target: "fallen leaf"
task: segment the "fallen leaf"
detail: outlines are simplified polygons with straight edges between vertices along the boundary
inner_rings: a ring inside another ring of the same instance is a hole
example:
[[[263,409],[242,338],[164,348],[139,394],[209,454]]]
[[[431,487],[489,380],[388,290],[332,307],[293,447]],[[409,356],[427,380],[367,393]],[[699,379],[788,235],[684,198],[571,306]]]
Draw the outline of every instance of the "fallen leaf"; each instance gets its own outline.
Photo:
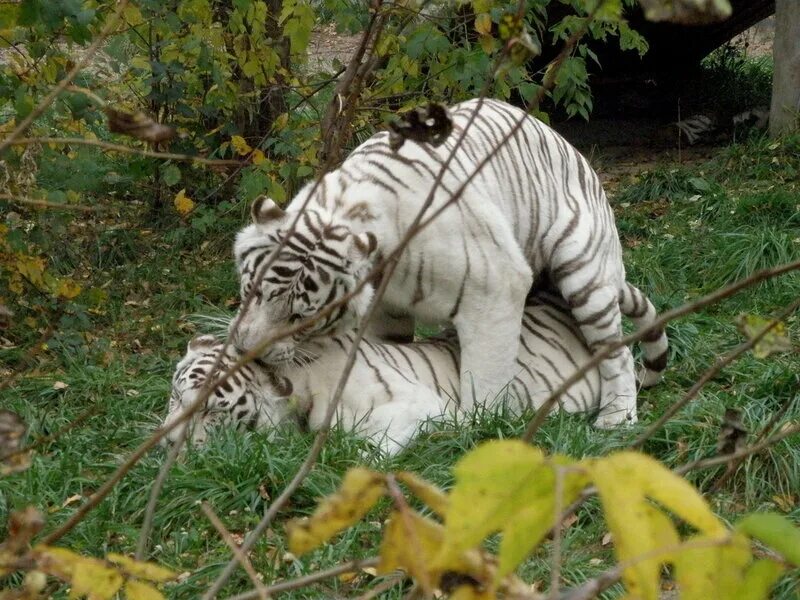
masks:
[[[62,504],[61,507],[63,508],[73,503],[81,500],[82,499],[82,495],[78,494],[74,494],[66,499]]]
[[[181,189],[174,198],[173,203],[176,210],[181,216],[187,216],[194,209],[195,205],[194,201],[192,199],[185,195],[185,189]]]
[[[613,535],[609,532],[603,536],[601,543],[602,546],[607,546],[613,542]]]
[[[781,495],[776,495],[772,497],[772,499],[781,511],[787,513],[791,512],[797,504],[797,498],[792,494],[785,494]]]
[[[68,388],[69,386],[68,384],[61,381],[58,381],[53,384],[53,389],[56,390],[62,390]]]
[[[592,566],[597,566],[603,564],[603,559],[599,558],[593,558],[589,560],[589,564]]]

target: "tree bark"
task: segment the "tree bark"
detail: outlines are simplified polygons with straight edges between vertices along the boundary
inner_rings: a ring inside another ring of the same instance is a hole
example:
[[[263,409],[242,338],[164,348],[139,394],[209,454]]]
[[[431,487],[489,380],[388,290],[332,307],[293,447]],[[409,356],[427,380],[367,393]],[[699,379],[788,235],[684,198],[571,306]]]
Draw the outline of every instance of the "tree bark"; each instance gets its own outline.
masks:
[[[777,0],[775,17],[776,25],[773,51],[774,61],[774,68],[771,107],[770,112],[770,135],[775,137],[798,129],[798,117],[800,113],[800,0]]]

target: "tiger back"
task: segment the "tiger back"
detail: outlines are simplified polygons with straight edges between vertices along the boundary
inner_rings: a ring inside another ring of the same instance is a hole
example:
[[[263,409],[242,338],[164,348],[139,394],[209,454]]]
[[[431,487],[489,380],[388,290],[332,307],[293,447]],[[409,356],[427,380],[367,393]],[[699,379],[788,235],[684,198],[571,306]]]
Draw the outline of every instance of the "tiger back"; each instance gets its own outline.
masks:
[[[461,411],[458,395],[459,372],[457,338],[453,335],[444,335],[423,341],[404,344],[384,343],[366,339],[362,342],[333,422],[377,443],[388,454],[395,454],[405,447],[426,420]],[[211,393],[208,403],[193,421],[194,441],[202,444],[209,430],[216,426],[261,428],[276,425],[288,419],[293,409],[299,410],[312,431],[321,427],[354,340],[353,333],[310,340],[293,364],[277,367],[262,362],[250,363],[239,379],[227,387],[220,386]],[[538,294],[529,299],[524,315],[516,375],[511,383],[513,393],[503,396],[514,413],[538,408],[560,384],[591,357],[568,310],[547,294]],[[194,339],[176,371],[166,424],[170,422],[195,398],[223,344],[211,336]],[[599,372],[593,370],[566,391],[555,410],[591,413],[599,408]],[[219,365],[223,370],[236,362],[239,356],[233,350]],[[291,403],[287,391],[290,386],[296,401]],[[291,383],[278,386],[285,376]]]

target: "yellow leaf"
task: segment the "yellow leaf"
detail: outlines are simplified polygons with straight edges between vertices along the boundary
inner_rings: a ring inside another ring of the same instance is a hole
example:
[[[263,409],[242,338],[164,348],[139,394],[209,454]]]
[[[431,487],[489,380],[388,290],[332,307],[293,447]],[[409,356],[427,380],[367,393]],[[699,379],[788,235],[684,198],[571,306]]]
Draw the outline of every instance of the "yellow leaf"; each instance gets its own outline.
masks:
[[[675,579],[681,592],[681,600],[702,600],[710,598],[740,598],[738,592],[744,582],[744,571],[750,561],[749,542],[740,533],[720,536],[697,536],[686,541],[694,545],[708,543],[704,547],[684,548],[674,554]]]
[[[243,156],[248,154],[252,152],[252,149],[243,137],[237,135],[233,135],[231,139],[231,144],[238,155]]]
[[[568,459],[557,457],[546,459],[540,450],[517,440],[496,440],[484,444],[465,456],[454,468],[456,483],[450,494],[445,520],[447,534],[437,560],[440,567],[447,568],[467,549],[477,547],[486,536],[497,531],[503,531],[497,580],[512,571],[540,540],[555,521],[554,488],[556,467],[563,467],[569,464]],[[565,508],[586,484],[586,475],[574,468],[563,474],[563,497],[560,504]]]
[[[134,580],[129,580],[125,586],[125,593],[128,600],[164,600],[164,597],[161,592],[151,585],[146,583]]]
[[[263,152],[259,149],[254,149],[251,156],[251,160],[253,164],[258,165],[262,164],[266,160]]]
[[[394,510],[385,529],[380,551],[380,562],[378,566],[378,574],[385,574],[401,568],[411,575],[429,597],[440,571],[434,570],[434,560],[444,539],[444,530],[443,526],[413,511],[402,513]]]
[[[132,5],[128,5],[123,11],[123,15],[126,22],[130,25],[135,26],[145,22],[140,11],[137,7]]]
[[[106,566],[101,562],[93,558],[80,557],[80,560],[75,563],[71,580],[70,599],[86,597],[90,600],[110,600],[122,586],[124,579],[119,572]]]
[[[755,357],[762,359],[774,353],[785,352],[792,349],[792,343],[787,335],[785,323],[778,322],[755,344],[752,351]],[[736,322],[737,326],[742,333],[750,340],[751,340],[768,326],[772,319],[762,317],[755,315],[747,314],[738,316]]]
[[[175,197],[173,203],[176,210],[181,216],[186,216],[195,208],[195,204],[190,198],[185,195],[185,189],[181,189]]]
[[[672,561],[672,552],[666,552],[645,560],[635,560],[640,556],[653,553],[660,549],[674,549],[680,540],[677,531],[669,518],[652,504],[654,500],[704,533],[718,537],[727,535],[727,531],[695,489],[688,483],[651,458],[634,452],[621,452],[605,458],[586,461],[602,502],[605,516],[614,541],[614,551],[619,561],[635,561],[623,574],[623,580],[630,596],[648,600],[658,600],[661,564]]]
[[[493,37],[489,35],[481,35],[479,38],[479,43],[486,54],[490,54],[494,52],[495,46],[495,41]]]
[[[400,472],[396,474],[396,479],[407,486],[414,495],[421,500],[438,515],[443,517],[447,511],[448,501],[447,496],[444,492],[434,485],[424,480],[411,472]]]
[[[56,291],[56,296],[66,299],[72,299],[78,296],[82,290],[80,286],[70,279],[61,279],[58,283]]]
[[[111,562],[118,564],[127,573],[142,579],[155,582],[163,582],[171,580],[175,577],[175,573],[168,569],[153,563],[138,561],[132,558],[116,553],[109,553],[106,558]]]
[[[361,519],[372,507],[385,492],[384,476],[368,469],[358,467],[348,470],[338,491],[334,494],[322,500],[312,516],[304,519],[290,521],[287,525],[289,548],[296,555],[304,554],[322,544],[339,532]]]
[[[285,128],[288,123],[289,117],[288,113],[283,113],[277,117],[274,122],[273,127],[274,131],[279,131]]]
[[[492,21],[491,17],[488,13],[484,13],[477,16],[475,20],[475,30],[480,34],[484,35],[488,35],[491,33],[492,25]]]

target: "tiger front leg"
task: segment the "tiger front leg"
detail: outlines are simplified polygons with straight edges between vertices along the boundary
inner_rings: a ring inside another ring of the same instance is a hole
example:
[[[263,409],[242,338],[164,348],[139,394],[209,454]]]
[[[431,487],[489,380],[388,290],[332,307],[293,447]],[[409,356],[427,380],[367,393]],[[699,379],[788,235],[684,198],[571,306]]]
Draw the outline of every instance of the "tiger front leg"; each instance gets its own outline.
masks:
[[[503,277],[495,277],[496,285],[489,285],[486,294],[465,295],[460,308],[453,321],[457,331],[460,347],[460,411],[469,411],[476,405],[493,405],[503,394],[518,371],[517,362],[525,299],[532,281],[532,273],[526,265]]]

